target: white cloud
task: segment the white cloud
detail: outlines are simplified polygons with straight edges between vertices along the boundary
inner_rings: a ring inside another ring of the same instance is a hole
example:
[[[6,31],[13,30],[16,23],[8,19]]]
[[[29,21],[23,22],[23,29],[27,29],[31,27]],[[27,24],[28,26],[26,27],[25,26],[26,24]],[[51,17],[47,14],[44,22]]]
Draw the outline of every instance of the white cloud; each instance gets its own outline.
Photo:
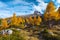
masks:
[[[29,5],[33,3],[29,3],[25,1],[21,0],[15,0],[11,2],[8,3],[12,5],[20,4]]]
[[[21,0],[15,0],[13,1],[8,3],[9,5],[10,6],[10,5],[14,7],[12,7],[6,8],[9,9],[9,10],[14,12],[21,11],[19,12],[29,11],[27,10],[32,9],[31,5],[32,7],[32,3],[29,3],[25,1]],[[30,7],[29,8],[29,6],[30,6]]]
[[[43,12],[41,11],[46,9],[48,3],[45,3],[44,0],[35,0],[39,2],[39,5],[38,6],[34,5],[35,10],[37,10],[41,12],[42,14]],[[60,0],[52,0],[56,6],[57,7],[56,9],[57,11],[60,6]]]
[[[60,0],[53,0],[54,3],[56,7],[56,12],[60,6]]]
[[[30,3],[20,0],[16,0],[11,2],[7,3],[9,4],[2,3],[4,2],[0,2],[0,8],[2,7],[4,9],[0,9],[0,14],[0,18],[4,18],[12,16],[15,11],[17,15],[23,15],[32,13],[33,12],[25,13],[24,12],[25,11],[29,11],[27,10],[31,8],[29,7],[27,6],[33,4],[31,3]],[[28,5],[26,6],[22,6],[18,5],[17,7],[16,4],[21,4],[24,5],[22,4],[26,5]],[[13,5],[14,7],[10,7]],[[22,12],[18,12],[18,11],[22,11]],[[14,6],[14,5],[15,5],[15,6]]]
[[[0,10],[0,18],[4,18],[12,16],[10,13],[10,11],[4,10]]]
[[[60,0],[56,0],[56,2],[60,4]]]
[[[37,0],[35,1],[41,2],[44,0]]]
[[[40,3],[39,4],[38,6],[34,5],[34,9],[40,11],[42,13],[43,13],[42,10],[45,10],[47,5],[48,4],[43,2],[45,1],[40,0],[36,0]]]
[[[56,3],[57,7],[60,7],[60,0],[56,0]]]
[[[41,10],[45,10],[48,3],[45,3],[44,0],[35,0],[40,3],[37,5],[36,5],[33,3],[29,3],[25,1],[21,0],[15,0],[11,2],[10,2],[7,4],[0,2],[0,8],[2,8],[3,8],[3,10],[1,9],[0,10],[0,18],[10,17],[15,11],[17,15],[21,15],[30,14],[34,12],[36,10],[40,11],[42,13],[44,12]],[[57,6],[57,7],[56,11],[58,9],[60,2],[60,0],[58,0],[55,2]],[[24,11],[29,11],[29,13],[25,13]],[[32,11],[28,10],[30,9],[34,9]],[[17,4],[21,4],[21,5],[17,5]],[[22,4],[24,6],[21,6]],[[9,10],[4,10],[6,9],[7,9]],[[52,0],[54,1],[56,0]],[[30,8],[29,6],[30,4]],[[14,7],[11,7],[12,6]],[[31,8],[31,6],[32,6],[32,7]]]

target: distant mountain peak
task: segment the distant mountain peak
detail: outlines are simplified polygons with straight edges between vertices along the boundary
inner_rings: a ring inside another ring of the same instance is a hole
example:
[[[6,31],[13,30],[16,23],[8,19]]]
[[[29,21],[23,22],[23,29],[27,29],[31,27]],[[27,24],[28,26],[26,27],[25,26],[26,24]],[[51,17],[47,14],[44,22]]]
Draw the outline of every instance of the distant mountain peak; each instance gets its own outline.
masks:
[[[40,15],[41,17],[41,13],[38,11],[34,11],[34,15]]]

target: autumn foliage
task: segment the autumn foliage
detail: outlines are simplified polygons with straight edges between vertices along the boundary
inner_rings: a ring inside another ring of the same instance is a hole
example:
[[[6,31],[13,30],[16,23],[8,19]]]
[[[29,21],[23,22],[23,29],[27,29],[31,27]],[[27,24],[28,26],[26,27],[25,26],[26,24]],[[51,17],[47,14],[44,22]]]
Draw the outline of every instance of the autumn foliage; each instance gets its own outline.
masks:
[[[41,23],[43,23],[44,21],[50,21],[53,20],[53,21],[57,21],[60,20],[60,7],[58,8],[58,10],[56,10],[56,7],[55,7],[53,2],[51,2],[47,5],[46,9],[42,17],[38,15],[31,16],[24,18],[23,17],[18,17],[16,16],[16,13],[13,14],[13,16],[9,20],[11,21],[9,25],[8,22],[7,22],[8,20],[5,19],[2,19],[2,23],[1,24],[2,24],[2,27],[7,28],[7,27],[10,27],[11,25],[14,25],[18,27],[22,27],[22,28],[25,28],[25,25],[32,25],[32,26],[38,26],[39,25],[40,27]],[[43,17],[43,18],[42,18]]]
[[[35,25],[41,25],[39,24],[43,21],[42,20],[40,16],[33,16],[35,17],[30,16],[29,20],[28,18],[30,24]]]
[[[1,24],[3,29],[4,27],[4,29],[9,27],[9,26],[6,19],[2,19],[2,23]]]
[[[56,9],[53,2],[50,2],[47,6],[46,10],[44,14],[44,19],[46,20],[50,20],[54,19],[55,20],[59,20],[60,19],[59,14],[60,16],[60,6],[56,12]]]

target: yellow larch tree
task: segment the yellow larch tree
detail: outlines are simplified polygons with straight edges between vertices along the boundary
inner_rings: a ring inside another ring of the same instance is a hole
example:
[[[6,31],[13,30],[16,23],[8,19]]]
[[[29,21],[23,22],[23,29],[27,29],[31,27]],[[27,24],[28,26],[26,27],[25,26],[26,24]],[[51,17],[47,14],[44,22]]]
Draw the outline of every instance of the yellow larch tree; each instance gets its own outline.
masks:
[[[51,13],[53,17],[54,16],[54,18],[56,21],[60,20],[60,6],[56,12],[53,12]],[[53,13],[53,14],[52,13]]]
[[[8,26],[9,28],[8,23],[6,19],[2,19],[2,27],[4,28],[8,28]]]
[[[12,18],[11,19],[11,25],[17,25],[18,23],[17,22],[17,18],[15,13],[14,13]]]
[[[47,25],[48,23],[48,27],[51,28],[52,26],[52,21],[57,17],[57,13],[55,11],[56,9],[53,2],[51,1],[52,2],[48,3],[46,10],[44,14],[44,20],[46,23]],[[48,21],[48,22],[47,23],[47,21]]]
[[[56,13],[52,16],[54,16],[54,20],[57,21],[59,20],[59,18],[58,14],[59,16],[58,12],[54,12]]]
[[[46,10],[44,14],[44,20],[48,20],[55,15],[55,7],[53,2],[51,1],[47,6]]]
[[[40,25],[41,21],[42,23],[42,18],[39,16],[38,15],[37,24],[38,25]]]
[[[24,25],[25,21],[22,17],[18,17],[17,20],[18,26],[20,26],[20,28],[25,28]]]
[[[33,19],[31,15],[28,19],[29,20],[29,24],[35,25],[34,24]]]
[[[42,20],[40,16],[30,16],[30,19],[29,20],[30,24],[35,25],[41,25],[39,24],[43,21]]]
[[[25,20],[26,23],[29,23],[29,19],[27,17]]]
[[[14,12],[12,19],[11,17],[11,26],[19,27],[20,28],[24,28],[24,24],[25,20],[23,18],[19,17],[18,18]]]
[[[17,20],[18,25],[19,24],[23,22],[21,17],[18,17]]]
[[[37,21],[36,17],[37,16],[35,16],[34,15],[33,22],[35,26]]]
[[[52,2],[48,3],[46,10],[46,12],[55,11],[55,7],[53,2],[51,1]]]

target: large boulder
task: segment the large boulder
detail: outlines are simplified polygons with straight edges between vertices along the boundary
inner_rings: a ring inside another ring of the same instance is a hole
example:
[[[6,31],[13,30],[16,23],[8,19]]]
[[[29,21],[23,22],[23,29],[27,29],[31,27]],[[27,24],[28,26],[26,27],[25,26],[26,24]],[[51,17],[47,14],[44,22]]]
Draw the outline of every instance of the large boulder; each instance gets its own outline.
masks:
[[[8,34],[12,34],[14,32],[10,29],[4,31],[6,32],[4,33]]]
[[[9,35],[13,33],[14,32],[10,29],[6,29],[8,30],[2,30],[0,31],[0,35],[9,34]]]

